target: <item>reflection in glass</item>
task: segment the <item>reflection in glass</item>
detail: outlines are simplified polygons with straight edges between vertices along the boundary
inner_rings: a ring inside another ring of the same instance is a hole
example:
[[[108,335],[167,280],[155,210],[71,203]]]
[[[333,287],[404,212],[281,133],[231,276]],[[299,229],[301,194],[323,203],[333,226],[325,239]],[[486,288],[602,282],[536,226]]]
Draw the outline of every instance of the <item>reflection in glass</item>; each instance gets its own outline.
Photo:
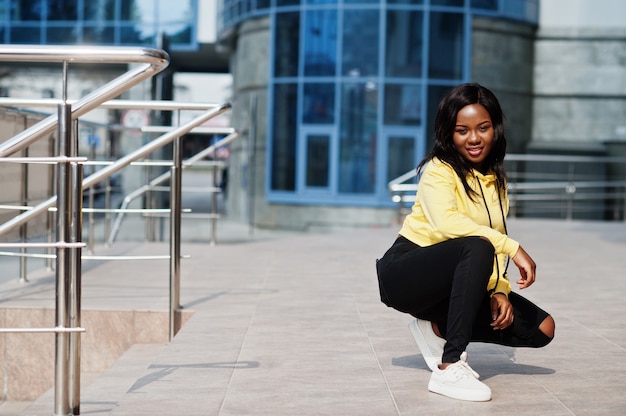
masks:
[[[76,35],[76,29],[75,25],[67,26],[47,27],[46,32],[46,39],[47,43],[54,44],[74,44],[77,42]]]
[[[51,21],[68,20],[75,20],[78,18],[77,7],[77,0],[56,0],[52,1],[43,2],[47,5],[47,20]]]
[[[115,0],[102,0],[98,1],[84,1],[83,15],[85,20],[99,21],[106,20],[113,20],[115,17]]]
[[[271,182],[271,190],[291,191],[295,191],[296,153],[297,119],[297,84],[275,84],[274,89],[273,130],[274,134],[273,138],[271,159],[272,163]]]
[[[379,12],[376,10],[351,10],[348,12],[344,13],[343,32],[342,67],[342,74],[351,76],[369,76],[378,74],[379,34]]]
[[[384,123],[387,125],[420,125],[421,121],[422,101],[421,86],[413,84],[406,85],[404,84],[387,84],[385,87],[385,100],[384,105],[385,109],[384,116]]]
[[[11,43],[20,44],[39,44],[41,41],[41,30],[39,26],[35,27],[13,27],[10,31],[10,35]]]
[[[23,0],[19,2],[19,7],[12,7],[11,12],[12,21],[40,21],[43,17],[43,12],[42,5],[40,0]],[[37,43],[40,41],[38,39]]]
[[[307,138],[306,174],[306,187],[329,187],[329,165],[330,143],[330,137],[327,135],[309,135]]]
[[[388,141],[388,148],[387,181],[388,182],[402,175],[415,168],[416,164],[414,159],[415,151],[415,139],[411,136],[389,136]]]
[[[88,27],[83,28],[83,42],[87,44],[91,44],[108,43],[112,44],[115,40],[114,28],[110,26],[97,26],[99,27],[87,28]]]
[[[432,5],[446,6],[450,6],[463,7],[464,5],[464,0],[430,0]]]
[[[337,38],[337,14],[336,10],[315,10],[306,12],[304,34],[305,38],[304,65],[304,76],[334,76],[336,72]]]
[[[274,32],[275,36],[274,53],[274,73],[276,77],[281,77],[298,76],[299,35],[300,21],[298,12],[290,12],[288,13],[276,13],[276,26]]]
[[[498,6],[498,0],[471,0],[471,7],[474,8],[484,9],[491,10],[497,10]]]
[[[385,72],[387,77],[418,77],[422,76],[422,61],[423,39],[422,33],[423,23],[423,13],[415,11],[410,12],[406,11],[391,10],[387,12],[387,21],[386,26],[387,30],[386,43]]]
[[[437,109],[440,101],[447,92],[455,86],[449,85],[432,85],[428,87],[427,108],[426,121],[427,119],[426,145],[426,149],[431,149],[433,144],[434,132],[434,119],[436,115]]]
[[[376,84],[370,82],[366,83],[345,83],[342,87],[342,95],[339,160],[339,193],[373,193],[375,186],[375,167],[377,136],[377,115],[378,93]]]
[[[331,83],[304,83],[303,110],[303,122],[309,124],[329,124],[334,123],[335,95],[335,85]]]
[[[431,13],[430,24],[430,32],[429,39],[430,43],[429,52],[429,76],[433,78],[448,79],[462,79],[463,59],[463,34],[464,22],[463,15],[459,13]]]

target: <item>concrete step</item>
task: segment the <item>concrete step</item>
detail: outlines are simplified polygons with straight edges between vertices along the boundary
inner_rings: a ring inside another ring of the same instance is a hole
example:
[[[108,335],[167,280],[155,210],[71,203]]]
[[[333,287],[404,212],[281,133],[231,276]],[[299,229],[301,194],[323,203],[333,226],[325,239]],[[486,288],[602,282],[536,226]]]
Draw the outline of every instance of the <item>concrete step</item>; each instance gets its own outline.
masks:
[[[80,414],[89,414],[96,413],[100,415],[110,414],[118,405],[125,395],[134,388],[151,364],[155,361],[157,356],[163,351],[165,344],[135,344],[127,351],[108,369],[99,375],[85,374],[81,382]],[[46,416],[54,413],[54,388],[52,388],[18,415],[23,416]]]

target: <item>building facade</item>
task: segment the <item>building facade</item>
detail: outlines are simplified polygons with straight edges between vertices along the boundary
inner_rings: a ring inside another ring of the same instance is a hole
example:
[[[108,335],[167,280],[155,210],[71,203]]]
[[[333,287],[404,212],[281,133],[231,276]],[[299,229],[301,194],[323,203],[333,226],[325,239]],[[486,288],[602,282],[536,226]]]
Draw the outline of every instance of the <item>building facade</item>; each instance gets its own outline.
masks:
[[[235,126],[248,133],[231,154],[231,183],[243,184],[238,195],[229,195],[228,211],[250,219],[256,226],[304,229],[388,225],[395,215],[387,185],[389,181],[413,169],[431,146],[434,112],[441,96],[451,87],[470,80],[483,83],[498,94],[509,117],[511,149],[523,149],[530,137],[531,129],[533,56],[539,4],[536,0],[259,0],[253,1],[223,0],[218,19],[220,42],[230,50]]]

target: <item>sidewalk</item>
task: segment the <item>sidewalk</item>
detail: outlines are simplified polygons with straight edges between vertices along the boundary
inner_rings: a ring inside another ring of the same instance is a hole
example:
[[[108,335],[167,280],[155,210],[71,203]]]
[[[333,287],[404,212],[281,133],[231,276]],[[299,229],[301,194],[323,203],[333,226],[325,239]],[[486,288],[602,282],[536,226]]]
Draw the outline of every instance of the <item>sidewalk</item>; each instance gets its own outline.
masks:
[[[222,224],[220,244],[183,243],[182,254],[192,256],[182,262],[181,301],[185,311],[194,313],[171,343],[134,346],[107,371],[81,390],[81,414],[114,415],[237,415],[517,415],[626,415],[626,328],[624,295],[626,291],[626,223],[510,220],[509,233],[518,239],[539,265],[537,283],[522,293],[552,314],[557,324],[557,338],[548,346],[539,350],[520,349],[472,343],[468,349],[470,363],[493,392],[492,402],[482,403],[459,402],[427,392],[429,372],[407,328],[410,317],[385,307],[378,299],[374,262],[392,243],[398,228],[361,230],[327,234],[274,234],[262,231],[250,238],[247,228]],[[83,309],[166,311],[169,303],[167,262],[133,262],[102,263],[85,267],[83,282]],[[54,290],[50,277],[40,276],[31,289],[14,281],[0,285],[0,298],[4,307],[54,303]],[[53,395],[51,390],[20,415],[50,415],[53,411]],[[124,247],[135,255],[167,253],[167,244],[155,243]],[[512,281],[518,277],[513,263],[509,269]]]

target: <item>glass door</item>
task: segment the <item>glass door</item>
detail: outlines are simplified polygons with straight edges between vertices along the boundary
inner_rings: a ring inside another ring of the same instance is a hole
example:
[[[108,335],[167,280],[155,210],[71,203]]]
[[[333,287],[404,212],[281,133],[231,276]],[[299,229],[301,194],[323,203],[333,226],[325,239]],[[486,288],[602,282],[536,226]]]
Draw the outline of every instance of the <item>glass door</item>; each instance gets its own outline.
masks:
[[[423,150],[419,140],[419,130],[416,128],[396,128],[390,129],[388,127],[384,133],[384,138],[386,145],[386,155],[387,153],[385,183],[388,183],[411,170],[415,168],[423,156]]]
[[[305,125],[301,127],[301,137],[299,153],[300,161],[299,165],[298,186],[299,190],[305,193],[330,193],[332,188],[333,176],[333,160],[335,137],[334,128],[331,126],[307,126]]]

